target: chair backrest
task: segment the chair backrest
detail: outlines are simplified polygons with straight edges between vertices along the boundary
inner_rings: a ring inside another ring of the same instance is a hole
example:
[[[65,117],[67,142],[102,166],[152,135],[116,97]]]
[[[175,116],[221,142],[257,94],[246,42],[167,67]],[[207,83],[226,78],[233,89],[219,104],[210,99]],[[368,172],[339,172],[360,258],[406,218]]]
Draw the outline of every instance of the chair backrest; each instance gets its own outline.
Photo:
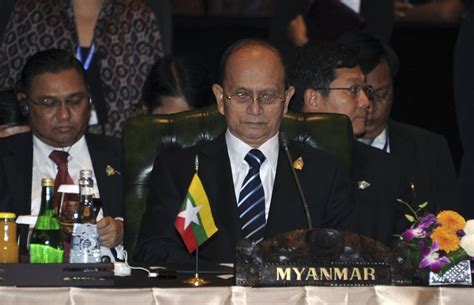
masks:
[[[122,139],[125,168],[125,222],[124,243],[130,258],[133,252],[141,218],[145,208],[149,188],[148,184],[155,157],[162,150],[174,150],[192,146],[204,141],[210,141],[226,130],[226,123],[224,118],[217,110],[213,104],[212,106],[172,115],[152,115],[135,117],[127,121],[123,129]],[[299,113],[288,113],[284,118],[280,128],[286,135],[289,140],[303,142],[326,151],[350,166],[352,155],[352,129],[350,120],[346,116],[338,114],[316,113],[307,114]]]

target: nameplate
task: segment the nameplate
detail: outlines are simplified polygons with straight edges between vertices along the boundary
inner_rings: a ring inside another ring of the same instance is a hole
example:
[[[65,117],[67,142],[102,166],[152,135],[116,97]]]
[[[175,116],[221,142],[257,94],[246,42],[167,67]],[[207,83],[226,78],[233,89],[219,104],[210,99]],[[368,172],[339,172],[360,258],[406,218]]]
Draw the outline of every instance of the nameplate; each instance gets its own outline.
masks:
[[[308,263],[300,264],[279,264],[265,263],[259,266],[259,286],[305,286],[309,285],[316,286],[360,286],[387,285],[391,285],[390,267],[382,263],[339,263],[315,264]]]

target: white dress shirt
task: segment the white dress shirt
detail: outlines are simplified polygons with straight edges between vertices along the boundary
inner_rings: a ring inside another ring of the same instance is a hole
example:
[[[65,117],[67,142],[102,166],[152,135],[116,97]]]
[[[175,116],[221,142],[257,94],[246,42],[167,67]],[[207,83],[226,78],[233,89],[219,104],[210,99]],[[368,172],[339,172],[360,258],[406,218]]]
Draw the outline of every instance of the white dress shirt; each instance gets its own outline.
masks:
[[[62,150],[69,153],[68,162],[68,171],[73,181],[77,184],[80,174],[80,170],[87,169],[92,170],[94,183],[94,198],[100,198],[100,195],[88,147],[84,135],[75,143],[71,147],[61,148],[53,147],[44,143],[33,134],[33,160],[32,179],[31,202],[31,215],[38,215],[41,205],[41,193],[42,189],[41,182],[42,178],[48,178],[55,179],[58,170],[55,162],[49,158],[50,153],[55,150]],[[108,255],[114,262],[114,258],[109,248],[101,247],[102,255]],[[123,259],[123,246],[119,244],[116,248],[118,258]],[[101,209],[98,214],[96,220],[98,221],[103,218],[103,210]]]
[[[373,140],[361,138],[357,138],[358,141],[378,149],[385,151],[386,153],[390,153],[390,142],[388,137],[387,128],[383,128],[385,129],[376,137]]]
[[[385,151],[385,152],[390,153],[390,145],[387,132],[387,128],[383,128],[385,129],[372,141],[371,146]]]
[[[265,218],[268,219],[274,183],[278,160],[279,146],[278,133],[257,148],[263,153],[266,158],[260,168],[260,175],[265,195]],[[243,182],[249,171],[249,165],[244,159],[248,152],[253,148],[233,135],[228,129],[225,135],[225,137],[231,168],[235,194],[237,203]]]
[[[353,10],[354,12],[359,13],[360,13],[360,8],[361,0],[341,0],[341,2]]]
[[[46,144],[33,135],[33,170],[32,174],[31,211],[31,215],[38,215],[41,204],[41,179],[46,178],[56,179],[55,178],[58,171],[57,166],[53,160],[49,158],[50,153],[55,150],[61,150],[69,153],[68,162],[68,172],[76,185],[79,179],[80,170],[85,169],[89,169],[93,171],[94,189],[94,194],[95,198],[100,198],[100,195],[95,177],[94,171],[87,144],[83,135],[78,141],[70,147],[64,148],[58,148],[50,146]]]

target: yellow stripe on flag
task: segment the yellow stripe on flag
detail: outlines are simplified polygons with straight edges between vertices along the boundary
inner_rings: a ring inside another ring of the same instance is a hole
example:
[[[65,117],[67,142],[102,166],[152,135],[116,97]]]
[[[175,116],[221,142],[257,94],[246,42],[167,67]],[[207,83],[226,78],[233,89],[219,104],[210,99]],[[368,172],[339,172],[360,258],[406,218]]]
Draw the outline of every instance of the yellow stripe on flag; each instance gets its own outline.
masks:
[[[195,173],[188,191],[193,199],[196,205],[200,205],[201,207],[199,213],[204,230],[206,233],[207,237],[211,237],[218,230],[214,222],[209,202],[203,186],[201,181],[198,175]]]

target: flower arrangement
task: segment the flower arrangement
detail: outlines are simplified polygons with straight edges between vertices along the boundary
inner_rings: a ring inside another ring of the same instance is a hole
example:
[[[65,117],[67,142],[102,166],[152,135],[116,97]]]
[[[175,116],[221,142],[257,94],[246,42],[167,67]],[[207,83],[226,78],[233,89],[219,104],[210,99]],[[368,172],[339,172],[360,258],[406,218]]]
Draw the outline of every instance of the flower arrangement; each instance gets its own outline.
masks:
[[[412,225],[400,235],[401,239],[408,245],[413,262],[418,265],[419,270],[428,270],[432,272],[441,274],[461,261],[474,257],[474,220],[470,220],[466,221],[461,215],[454,211],[448,210],[440,212],[436,215],[428,213],[420,217],[419,214],[428,204],[427,202],[420,204],[416,210],[408,203],[398,199],[399,202],[407,206],[410,210],[412,214],[406,214],[405,216]]]

